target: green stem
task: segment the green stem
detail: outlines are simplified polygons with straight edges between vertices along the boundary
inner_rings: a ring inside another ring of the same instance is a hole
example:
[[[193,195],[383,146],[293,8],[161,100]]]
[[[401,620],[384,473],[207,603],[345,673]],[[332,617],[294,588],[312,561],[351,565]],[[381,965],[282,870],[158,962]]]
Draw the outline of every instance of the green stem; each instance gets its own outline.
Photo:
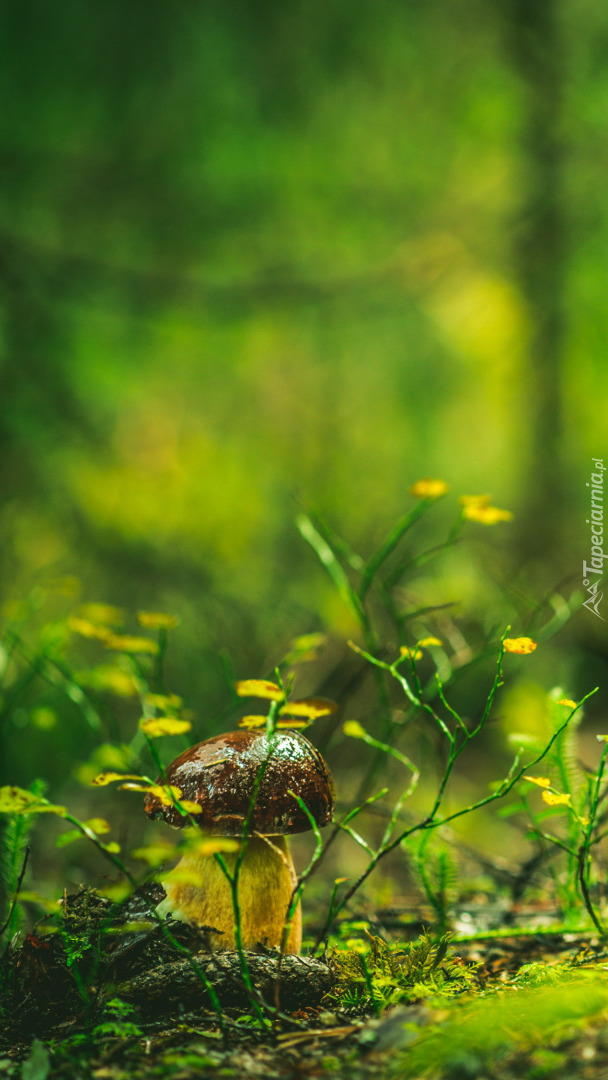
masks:
[[[575,712],[596,692],[597,688],[587,694],[556,730],[542,751],[530,762],[518,768],[519,755],[517,755],[507,775],[494,792],[470,805],[438,819],[429,815],[406,830],[383,847],[378,849],[363,872],[347,891],[333,911],[332,918],[342,910],[371,874],[380,860],[387,855],[413,834],[424,829],[438,828],[464,815],[468,814],[501,798],[508,794],[529,768],[533,767],[545,758],[555,741],[566,728]],[[316,940],[313,952],[317,949],[328,933],[331,924],[327,918]],[[436,799],[432,813],[437,814],[438,804]]]
[[[427,512],[436,500],[421,500],[413,509],[399,519],[380,547],[368,562],[363,573],[358,595],[362,604],[377,572],[396,547],[403,536],[412,526],[415,522]]]

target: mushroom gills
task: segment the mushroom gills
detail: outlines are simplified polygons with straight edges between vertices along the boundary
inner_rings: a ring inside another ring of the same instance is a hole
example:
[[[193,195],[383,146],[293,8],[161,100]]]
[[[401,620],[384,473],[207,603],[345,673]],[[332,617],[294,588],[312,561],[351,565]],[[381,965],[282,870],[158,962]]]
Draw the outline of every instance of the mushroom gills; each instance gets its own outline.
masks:
[[[238,889],[242,948],[254,951],[264,947],[280,947],[289,907],[297,880],[286,836],[280,835],[267,837],[256,835],[247,838],[246,848],[240,867]],[[160,915],[170,914],[183,921],[210,928],[208,935],[210,950],[231,950],[236,947],[234,910],[230,883],[214,855],[198,856],[184,855],[175,868],[175,878],[163,882],[167,898],[156,908]],[[299,902],[290,927],[285,952],[299,954],[301,946],[301,912]],[[223,857],[229,872],[233,875],[237,855],[225,853]]]

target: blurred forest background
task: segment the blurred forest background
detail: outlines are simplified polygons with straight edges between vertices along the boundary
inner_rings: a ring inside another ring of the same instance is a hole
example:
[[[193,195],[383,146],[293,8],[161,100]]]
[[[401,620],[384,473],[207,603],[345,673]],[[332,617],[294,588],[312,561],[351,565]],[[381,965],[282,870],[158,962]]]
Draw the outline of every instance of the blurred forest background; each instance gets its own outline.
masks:
[[[413,551],[445,539],[461,494],[490,493],[515,519],[489,528],[470,522],[463,543],[410,585],[416,605],[453,602],[452,616],[468,643],[511,621],[516,633],[546,629],[550,645],[525,661],[525,691],[515,689],[519,730],[533,723],[539,693],[559,682],[575,698],[605,680],[606,624],[581,607],[591,456],[605,456],[608,314],[606,299],[608,112],[608,10],[587,0],[504,0],[490,5],[479,0],[195,0],[49,4],[6,0],[0,13],[1,309],[1,440],[0,574],[4,619],[46,624],[91,601],[178,615],[167,658],[169,684],[193,711],[197,739],[230,725],[229,679],[267,675],[301,633],[324,632],[328,643],[320,660],[306,669],[300,688],[334,695],[361,719],[368,704],[349,701],[345,691],[357,660],[342,643],[358,628],[293,522],[303,510],[319,511],[356,551],[367,557],[413,501],[408,488],[422,476],[442,477],[451,491],[420,524]],[[3,781],[24,784],[41,775],[61,801],[99,737],[50,683],[8,715],[2,736]],[[115,736],[129,739],[138,715],[130,701],[107,702]],[[474,715],[480,689],[472,684],[459,704]],[[592,705],[599,724],[606,698]]]

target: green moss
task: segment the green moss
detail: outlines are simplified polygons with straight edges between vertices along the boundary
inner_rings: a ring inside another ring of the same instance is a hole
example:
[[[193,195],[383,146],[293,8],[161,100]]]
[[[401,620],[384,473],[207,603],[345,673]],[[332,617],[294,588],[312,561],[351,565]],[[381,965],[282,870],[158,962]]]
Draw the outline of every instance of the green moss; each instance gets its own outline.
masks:
[[[608,980],[594,971],[584,976],[563,972],[563,978],[554,984],[519,990],[517,986],[473,1000],[451,1004],[449,1018],[424,1031],[418,1040],[399,1059],[390,1075],[402,1078],[437,1075],[458,1057],[476,1056],[484,1061],[510,1048],[535,1052],[533,1068],[549,1069],[549,1059],[544,1051],[549,1043],[555,1048],[552,1053],[559,1054],[559,1041],[587,1024],[608,1006]]]
[[[566,1059],[565,1054],[551,1050],[537,1049],[531,1056],[531,1065],[526,1074],[526,1080],[544,1080],[545,1076],[550,1076],[558,1070],[563,1068]]]

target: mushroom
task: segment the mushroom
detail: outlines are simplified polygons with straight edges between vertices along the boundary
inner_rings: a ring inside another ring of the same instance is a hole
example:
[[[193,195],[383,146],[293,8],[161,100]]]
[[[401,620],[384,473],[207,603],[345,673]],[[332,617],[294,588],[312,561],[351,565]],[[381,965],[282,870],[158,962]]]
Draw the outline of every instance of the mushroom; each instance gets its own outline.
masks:
[[[246,846],[240,866],[238,890],[242,947],[249,950],[280,946],[297,879],[286,836],[311,829],[311,820],[295,796],[299,797],[318,827],[331,821],[334,799],[333,780],[321,755],[303,735],[290,729],[272,733],[241,730],[213,737],[186,750],[166,768],[166,782],[179,788],[183,800],[198,804],[200,811],[194,819],[205,835],[243,839]],[[209,948],[231,949],[235,947],[235,916],[230,884],[215,855],[185,854],[177,865],[175,879],[164,884],[167,898],[161,906],[162,912],[209,929]],[[189,822],[174,805],[166,805],[153,793],[145,795],[145,813],[178,828]],[[289,931],[285,952],[298,954],[301,947],[301,913],[299,903]],[[224,858],[231,875],[238,855],[225,853]]]

